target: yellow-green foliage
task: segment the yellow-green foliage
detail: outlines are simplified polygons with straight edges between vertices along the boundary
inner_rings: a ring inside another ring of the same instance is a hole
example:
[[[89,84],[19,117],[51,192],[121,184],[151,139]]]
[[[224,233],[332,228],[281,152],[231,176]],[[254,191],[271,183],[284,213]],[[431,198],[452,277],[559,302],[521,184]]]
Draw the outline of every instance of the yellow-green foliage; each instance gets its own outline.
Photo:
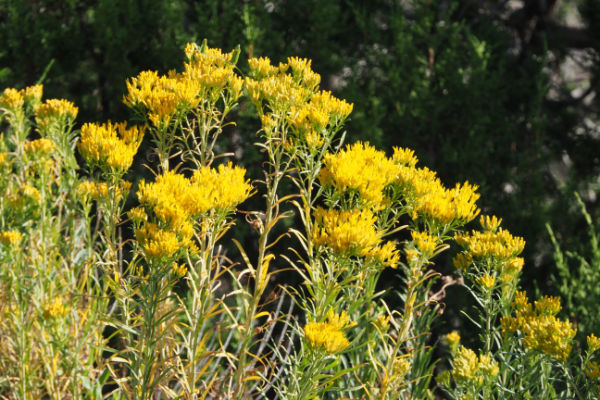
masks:
[[[225,52],[188,43],[182,70],[163,75],[147,70],[128,80],[124,101],[141,123],[85,123],[75,132],[76,106],[64,99],[42,100],[42,85],[4,91],[0,98],[4,130],[0,146],[0,399],[256,399],[276,394],[282,399],[431,399],[438,390],[455,399],[540,398],[593,398],[600,374],[595,357],[600,341],[589,335],[587,352],[575,356],[574,325],[558,317],[559,299],[545,296],[531,305],[518,287],[525,241],[502,228],[498,217],[480,217],[482,231],[462,229],[479,215],[477,186],[466,182],[446,187],[432,170],[421,166],[411,149],[394,148],[391,156],[365,142],[343,145],[341,131],[354,106],[319,88],[320,76],[312,70],[310,60],[292,57],[275,66],[268,58],[251,58],[247,77],[236,68],[240,51]],[[465,312],[480,329],[478,349],[461,346],[458,331],[445,336],[450,355],[448,362],[432,359],[430,326],[441,311],[446,286],[463,281],[479,307]],[[265,157],[261,179],[251,182],[243,168],[219,152],[219,138],[239,103],[255,107],[261,125],[256,143]],[[131,184],[125,177],[145,136],[152,142],[157,164],[149,167],[154,178]],[[225,233],[239,220],[238,210],[255,230],[254,252],[247,252],[240,242],[227,243]],[[434,257],[455,246],[456,279],[435,271]],[[377,286],[386,267],[397,270],[405,284],[395,292],[381,292]],[[275,286],[274,275],[291,269],[303,279],[300,287]],[[254,195],[264,203],[259,210],[247,210],[245,200]],[[291,251],[276,255],[277,243],[286,240]],[[124,213],[126,200],[135,198],[140,204]],[[294,214],[300,217],[298,227],[283,222]],[[398,310],[385,300],[399,294]],[[285,302],[295,304],[297,312],[283,312]],[[85,163],[78,166],[74,151],[78,151]],[[125,229],[133,234],[133,240],[123,240]],[[445,285],[437,293],[432,289],[439,281]]]

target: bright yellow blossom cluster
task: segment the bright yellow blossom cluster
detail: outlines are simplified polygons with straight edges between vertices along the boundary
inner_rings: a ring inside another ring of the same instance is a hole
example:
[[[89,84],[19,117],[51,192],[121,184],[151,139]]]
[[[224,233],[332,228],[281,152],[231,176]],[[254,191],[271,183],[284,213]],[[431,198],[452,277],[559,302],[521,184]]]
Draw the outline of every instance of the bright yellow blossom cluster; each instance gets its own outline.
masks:
[[[41,131],[46,131],[55,125],[68,124],[74,121],[78,113],[78,108],[70,101],[63,99],[48,99],[36,109],[36,121],[38,126]]]
[[[136,77],[127,80],[127,93],[122,101],[131,108],[143,110],[148,113],[148,118],[155,127],[165,127],[181,115],[197,107],[204,100],[217,101],[222,90],[226,87],[230,101],[237,99],[241,94],[243,82],[234,72],[235,62],[234,52],[224,54],[220,49],[202,48],[190,43],[185,50],[188,61],[184,64],[185,70],[181,73],[171,72],[166,76],[161,76],[155,71],[143,71]]]
[[[118,123],[109,123],[99,124],[87,123],[82,126],[80,139],[77,145],[80,152],[84,159],[91,165],[108,166],[112,171],[124,172],[131,166],[134,157],[140,145],[144,135],[143,129],[136,126],[128,128],[126,122]]]
[[[24,143],[24,148],[25,152],[30,153],[28,154],[43,156],[48,155],[55,149],[56,145],[52,140],[44,138],[39,139],[27,142]]]
[[[593,334],[591,334],[587,336],[587,340],[588,348],[589,352],[592,353],[600,349],[600,338],[597,337]]]
[[[54,297],[54,299],[43,306],[43,313],[46,318],[55,318],[65,316],[68,312],[68,308],[64,305],[62,300],[60,296]]]
[[[328,322],[309,322],[304,328],[305,336],[314,348],[324,348],[327,353],[331,354],[339,352],[345,349],[350,344],[344,333],[344,329],[350,326],[348,318],[344,311],[341,315],[337,315],[330,312],[328,315]]]
[[[566,360],[571,350],[571,343],[576,333],[571,323],[567,320],[563,321],[557,318],[556,314],[561,310],[559,298],[553,297],[544,297],[535,303],[535,310],[529,302],[525,292],[517,292],[513,305],[515,310],[515,316],[501,317],[502,330],[504,334],[520,331],[524,337],[523,342],[526,348],[542,352],[562,361]]]
[[[174,255],[175,247],[180,248],[188,247],[192,244],[191,239],[193,232],[193,220],[201,215],[214,209],[225,211],[229,211],[249,197],[251,190],[251,186],[245,178],[245,169],[229,164],[220,166],[216,169],[208,167],[203,167],[195,172],[190,179],[173,171],[166,172],[158,176],[154,182],[148,183],[141,181],[137,193],[140,203],[153,212],[162,228],[152,223],[146,223],[137,232],[138,238],[147,255],[154,258],[158,258]],[[131,216],[138,221],[147,221],[147,216],[142,208]],[[160,253],[161,245],[165,252]]]
[[[470,233],[459,233],[455,235],[455,239],[459,245],[465,249],[455,257],[453,261],[455,266],[459,269],[466,270],[473,262],[488,261],[493,260],[498,273],[502,276],[515,277],[522,269],[524,262],[523,258],[517,256],[523,251],[526,242],[520,237],[514,236],[509,232],[499,227],[501,221],[495,217],[481,217],[481,224],[485,230],[483,231],[473,231]]]
[[[361,256],[375,259],[387,266],[395,266],[399,258],[399,253],[392,241],[381,245],[381,234],[375,229],[376,216],[368,209],[355,209],[339,211],[334,209],[328,210],[318,207],[314,214],[316,225],[313,241],[316,246],[327,246],[335,252],[353,256]]]
[[[288,125],[298,139],[305,142],[310,149],[319,148],[325,143],[324,137],[328,132],[333,131],[339,127],[352,111],[352,105],[342,100],[335,98],[329,91],[318,91],[320,76],[312,70],[310,60],[291,57],[287,59],[287,63],[281,63],[277,66],[272,65],[268,58],[253,58],[249,60],[252,78],[248,76],[243,83],[252,103],[256,106],[262,121],[265,134],[270,138],[275,127],[281,124]],[[269,112],[265,112],[264,107],[266,103]]]
[[[213,209],[226,210],[233,208],[248,198],[251,191],[251,186],[245,178],[245,169],[229,164],[220,166],[216,169],[208,167],[203,167],[195,172],[191,178],[187,178],[183,175],[170,171],[158,176],[153,183],[140,182],[138,196],[141,203],[150,207],[158,218],[173,226],[177,226],[184,221],[205,213]]]
[[[322,185],[330,185],[336,188],[341,194],[349,190],[357,190],[362,199],[377,205],[382,203],[385,197],[384,188],[396,179],[398,168],[394,162],[386,157],[384,152],[377,150],[372,146],[361,142],[357,142],[336,154],[325,154],[324,159],[324,166],[319,176]]]
[[[182,234],[184,240],[180,241],[176,232],[158,227],[158,225],[151,223],[146,223],[140,228],[136,230],[136,237],[142,246],[147,257],[154,259],[160,259],[173,256],[179,249],[189,246],[191,244],[189,240],[194,231],[190,231]]]
[[[25,100],[22,92],[16,89],[12,88],[6,88],[3,93],[0,97],[0,107],[6,110],[9,110],[13,112],[17,110],[22,108],[25,102]]]
[[[121,181],[117,187],[113,189],[114,193],[111,193],[110,188],[107,182],[94,182],[85,180],[79,183],[76,188],[78,196],[84,201],[90,199],[97,201],[108,198],[109,192],[113,195],[116,201],[120,202],[128,194],[131,187],[131,182]]]
[[[414,244],[414,246],[418,249],[420,253],[430,257],[432,256],[436,249],[438,244],[438,238],[430,235],[426,232],[411,231],[412,240]]]
[[[461,338],[460,335],[457,331],[453,331],[447,334],[446,334],[444,338],[450,349],[451,353],[455,353],[457,350],[460,343]]]
[[[478,355],[473,351],[461,345],[454,356],[452,374],[456,382],[460,384],[465,383],[472,383],[480,387],[484,382],[488,382],[496,377],[500,371],[497,363],[490,355],[482,354]]]
[[[7,245],[15,246],[20,243],[22,239],[22,235],[20,232],[12,230],[8,230],[6,231],[1,231],[0,234],[0,243]]]

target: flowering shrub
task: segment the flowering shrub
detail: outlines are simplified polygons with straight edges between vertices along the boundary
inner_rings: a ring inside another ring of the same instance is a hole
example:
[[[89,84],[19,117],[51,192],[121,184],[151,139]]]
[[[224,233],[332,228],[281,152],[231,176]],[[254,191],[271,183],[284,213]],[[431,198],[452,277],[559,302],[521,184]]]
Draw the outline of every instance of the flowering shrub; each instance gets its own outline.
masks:
[[[466,182],[447,188],[433,171],[421,166],[411,149],[395,148],[391,157],[365,142],[344,146],[340,132],[353,106],[319,89],[320,76],[312,70],[310,60],[292,58],[275,66],[266,58],[249,59],[250,74],[242,78],[235,69],[239,54],[212,48],[188,44],[183,71],[162,75],[148,70],[129,80],[123,101],[137,115],[138,125],[125,122],[87,123],[75,132],[76,106],[65,100],[42,100],[42,86],[5,90],[0,99],[5,128],[0,145],[0,397],[7,398],[241,399],[273,397],[284,399],[426,399],[443,392],[451,399],[541,398],[596,398],[600,376],[594,353],[600,348],[600,340],[590,334],[586,352],[574,341],[575,327],[557,315],[561,309],[559,298],[543,297],[531,304],[518,285],[525,241],[500,227],[501,220],[493,216],[480,216],[481,230],[466,231],[464,227],[479,216],[477,187]],[[480,330],[477,350],[461,345],[458,332],[447,335],[448,364],[435,358],[430,337],[431,326],[442,309],[443,293],[431,290],[441,277],[432,260],[452,246],[458,250],[453,264],[479,308],[465,316]],[[218,153],[218,140],[239,102],[253,103],[261,123],[257,144],[265,156],[263,179],[250,182],[244,169],[227,160],[231,155]],[[241,210],[256,233],[256,255],[237,242],[239,263],[221,247],[246,199],[260,195],[264,201],[262,210]],[[151,181],[129,182],[124,179],[144,138],[152,142],[157,161]],[[398,290],[401,308],[392,308],[377,285],[384,268],[395,268],[406,284]],[[289,268],[303,278],[300,287],[284,286],[277,302],[271,278]],[[291,206],[302,223],[277,236],[293,213],[285,208]],[[275,254],[277,242],[292,237],[290,253]],[[140,205],[124,212],[127,198],[136,197]],[[293,184],[294,193],[281,193],[286,179]],[[282,311],[287,298],[300,312]],[[123,240],[124,229],[133,234],[133,240]],[[85,163],[79,167],[76,149]]]

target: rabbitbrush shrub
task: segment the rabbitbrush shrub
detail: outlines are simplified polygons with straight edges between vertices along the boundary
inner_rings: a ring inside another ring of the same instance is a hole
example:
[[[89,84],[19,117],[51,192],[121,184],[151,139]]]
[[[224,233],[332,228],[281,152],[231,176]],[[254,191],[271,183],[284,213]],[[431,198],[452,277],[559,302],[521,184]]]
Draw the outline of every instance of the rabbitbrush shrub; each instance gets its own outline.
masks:
[[[464,227],[479,216],[477,187],[466,182],[446,187],[432,170],[422,166],[411,149],[394,147],[391,157],[367,143],[343,144],[342,126],[354,107],[319,88],[320,76],[311,70],[311,60],[292,58],[275,66],[266,58],[249,59],[250,73],[243,77],[236,68],[239,51],[227,53],[204,45],[188,44],[183,69],[163,75],[147,70],[128,80],[123,102],[134,112],[134,122],[86,123],[74,130],[78,108],[68,100],[42,99],[42,85],[4,90],[0,102],[4,122],[0,150],[0,397],[7,399],[383,399],[433,399],[436,394],[455,399],[597,399],[600,367],[596,360],[600,340],[590,333],[586,346],[575,342],[574,324],[557,316],[561,309],[558,298],[545,296],[531,302],[519,288],[524,240],[502,228],[499,217],[480,216],[480,230]],[[262,178],[251,181],[218,142],[224,128],[234,124],[231,111],[239,106],[254,107],[261,123],[255,142],[264,158]],[[436,344],[429,330],[444,306],[445,287],[461,282],[478,307],[463,314],[477,330],[479,342],[466,347],[454,331]],[[132,183],[125,179],[142,141],[152,142],[151,179]],[[255,251],[250,251],[226,233],[243,220],[255,230]],[[456,276],[443,276],[434,268],[436,256],[453,248]],[[388,267],[401,276],[404,284],[394,290],[381,290],[378,281]],[[281,271],[291,271],[301,278],[299,285],[274,285]],[[253,196],[263,202],[260,210],[245,209],[245,200]],[[134,197],[139,205],[124,213],[126,200]],[[398,310],[385,300],[399,295]],[[283,242],[289,251],[277,252]],[[294,214],[300,224],[290,224]]]

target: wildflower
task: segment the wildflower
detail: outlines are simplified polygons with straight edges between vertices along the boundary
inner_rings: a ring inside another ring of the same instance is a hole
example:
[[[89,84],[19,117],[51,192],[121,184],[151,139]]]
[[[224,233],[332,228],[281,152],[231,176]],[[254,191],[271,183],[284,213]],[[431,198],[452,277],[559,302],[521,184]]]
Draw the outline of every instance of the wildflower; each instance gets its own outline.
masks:
[[[453,258],[453,264],[457,269],[462,270],[466,270],[473,263],[473,259],[471,255],[468,253],[463,252],[458,254]]]
[[[455,380],[460,383],[467,381],[478,381],[479,386],[482,382],[481,380],[477,375],[479,364],[478,358],[475,352],[461,345],[454,358],[453,363],[452,376],[453,374]]]
[[[455,353],[458,348],[461,338],[458,332],[457,331],[453,331],[447,334],[446,334],[444,338],[450,349],[451,353]]]
[[[376,231],[374,224],[376,220],[375,216],[371,211],[354,209],[344,211],[328,210],[318,207],[314,214],[316,225],[314,233],[314,243],[318,246],[326,245],[338,253],[346,253],[350,255],[366,254],[378,245],[380,240],[380,236]]]
[[[41,195],[38,189],[34,187],[27,184],[22,185],[22,189],[24,196],[38,202],[41,201]]]
[[[233,208],[247,199],[250,195],[252,188],[249,182],[245,177],[246,170],[229,163],[225,165],[221,164],[215,169],[208,167],[203,167],[195,172],[190,180],[193,187],[197,190],[202,191],[202,198],[206,202],[202,205],[198,205],[197,213],[204,213],[211,209],[229,210]]]
[[[43,156],[50,154],[55,148],[55,144],[52,140],[44,138],[35,140],[24,143],[24,149],[27,153],[32,154]]]
[[[593,333],[587,336],[588,352],[592,353],[600,349],[600,338],[596,337]]]
[[[129,218],[133,221],[137,223],[139,223],[143,221],[146,221],[148,217],[143,207],[135,207],[130,210],[127,214]]]
[[[362,255],[378,261],[385,267],[397,268],[398,264],[400,261],[400,251],[396,247],[395,241],[389,241],[381,245],[377,246],[367,251],[366,250],[362,252]]]
[[[73,122],[78,113],[78,108],[70,101],[63,99],[48,99],[45,103],[41,104],[36,111],[36,121],[39,129],[44,132],[48,131],[52,127],[60,127],[63,125],[67,125]]]
[[[499,220],[496,216],[481,216],[479,221],[482,228],[486,231],[490,231],[495,232],[499,227],[502,221],[501,217]]]
[[[44,316],[47,318],[52,318],[64,316],[68,313],[68,308],[64,305],[60,296],[54,298],[51,302],[45,304],[43,308]]]
[[[562,321],[555,316],[560,310],[560,304],[558,298],[552,297],[544,297],[535,303],[535,310],[530,304],[524,292],[517,292],[513,305],[515,312],[515,316],[501,317],[501,323],[503,334],[519,331],[523,333],[523,343],[526,348],[544,353],[560,361],[564,361],[569,355],[571,348],[571,343],[576,333],[576,331],[569,321]]]
[[[0,231],[0,243],[2,243],[5,245],[16,246],[20,243],[22,239],[22,235],[20,232],[13,230],[8,230],[6,231]]]
[[[477,278],[477,282],[486,290],[488,291],[493,289],[495,282],[495,277],[488,274],[485,274]]]
[[[81,129],[81,136],[77,145],[79,150],[82,155],[90,165],[107,165],[112,171],[124,172],[131,166],[132,162],[144,135],[143,130],[135,126],[128,129],[126,122],[113,124],[110,122],[101,125],[88,123],[84,124]]]
[[[331,354],[339,352],[345,349],[350,344],[345,335],[343,330],[348,324],[347,316],[343,313],[339,316],[332,313],[328,314],[329,322],[310,322],[305,326],[304,331],[306,337],[311,345],[316,348],[324,348],[327,353]]]
[[[437,245],[437,238],[430,235],[426,232],[411,231],[412,240],[415,246],[420,252],[428,257],[432,257]]]
[[[494,379],[498,375],[499,371],[498,363],[494,360],[490,354],[480,354],[478,357],[475,352],[461,345],[454,358],[453,363],[452,375],[458,384],[473,384],[479,386]]]
[[[181,278],[183,278],[187,273],[187,266],[186,268],[185,264],[181,264],[173,263],[173,266],[172,271],[176,277]]]
[[[28,104],[31,108],[31,109],[35,110],[40,106],[43,90],[43,85],[39,84],[35,85],[29,86],[20,91],[23,95],[26,104]]]
[[[22,92],[16,89],[12,88],[6,88],[0,97],[0,108],[4,108],[4,109],[14,113],[23,107],[25,100]]]
[[[413,167],[417,164],[418,160],[416,156],[414,155],[414,151],[407,148],[395,147],[393,148],[394,154],[393,152],[392,160],[397,163],[405,165],[409,167]]]
[[[279,68],[271,64],[271,59],[264,57],[258,58],[250,58],[248,61],[252,77],[259,80],[276,74],[279,72]]]
[[[324,166],[318,178],[323,185],[330,185],[334,187],[341,193],[351,190],[357,190],[363,200],[375,204],[381,204],[384,200],[384,188],[395,180],[398,168],[395,163],[387,158],[384,153],[367,144],[358,142],[335,154],[326,154],[324,158]]]
[[[136,236],[142,247],[146,256],[152,259],[159,259],[171,257],[181,248],[180,243],[175,232],[159,228],[156,224],[148,223],[136,230]]]
[[[594,361],[589,361],[586,366],[585,371],[586,376],[591,379],[598,380],[600,380],[600,364]]]
[[[522,252],[526,242],[520,237],[516,237],[512,235],[507,231],[499,228],[496,232],[487,230],[482,232],[474,231],[471,234],[459,233],[454,236],[457,243],[467,250],[472,257],[476,259],[487,258],[491,258],[503,260],[508,260],[516,256]],[[509,268],[514,269],[516,264],[512,264]],[[509,262],[514,263],[521,262],[518,260]]]

